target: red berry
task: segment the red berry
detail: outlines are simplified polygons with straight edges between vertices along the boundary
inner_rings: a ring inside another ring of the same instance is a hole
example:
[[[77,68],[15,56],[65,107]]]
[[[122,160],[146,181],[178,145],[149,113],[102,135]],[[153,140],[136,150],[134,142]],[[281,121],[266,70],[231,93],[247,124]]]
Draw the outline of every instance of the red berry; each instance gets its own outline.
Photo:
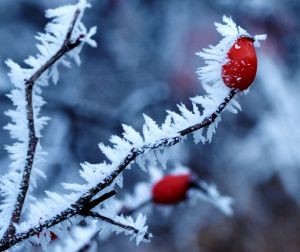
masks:
[[[247,89],[251,85],[255,78],[257,69],[257,59],[255,49],[253,44],[254,40],[248,37],[241,37],[237,39],[237,40],[229,50],[227,54],[227,57],[229,61],[222,66],[222,77],[223,81],[228,87],[236,89],[241,90],[241,91]]]
[[[189,188],[190,181],[191,175],[189,174],[183,174],[181,175],[170,175],[166,176],[160,180],[156,183],[154,185],[152,189],[152,199],[155,203],[166,204],[174,204],[179,202],[185,199],[186,198],[186,194]]]

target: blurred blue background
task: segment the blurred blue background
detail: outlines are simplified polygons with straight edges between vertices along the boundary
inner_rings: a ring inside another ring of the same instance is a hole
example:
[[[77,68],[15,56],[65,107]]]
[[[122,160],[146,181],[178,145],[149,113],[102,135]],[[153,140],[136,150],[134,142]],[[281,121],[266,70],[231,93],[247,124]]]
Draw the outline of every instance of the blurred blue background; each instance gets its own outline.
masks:
[[[95,38],[99,45],[96,49],[85,47],[82,53],[82,65],[71,69],[60,68],[60,79],[57,86],[51,85],[42,91],[47,102],[42,113],[52,118],[45,130],[42,145],[49,154],[44,168],[49,179],[39,181],[39,189],[36,193],[42,195],[44,190],[61,190],[59,182],[79,180],[78,171],[80,161],[99,162],[104,158],[96,145],[101,141],[107,144],[110,134],[121,134],[121,123],[127,123],[140,130],[143,122],[142,114],[146,113],[159,122],[163,121],[167,109],[176,109],[176,103],[183,102],[189,105],[189,97],[205,93],[195,73],[196,69],[204,64],[194,53],[211,44],[216,44],[220,38],[212,24],[216,21],[221,22],[222,15],[229,15],[241,26],[253,34],[268,33],[268,39],[258,51],[258,75],[248,95],[238,97],[243,109],[237,116],[226,112],[211,144],[194,145],[191,140],[180,146],[176,153],[178,161],[189,167],[202,178],[216,183],[222,192],[235,198],[235,215],[230,218],[224,216],[211,206],[204,203],[189,207],[178,207],[167,217],[157,212],[149,215],[150,229],[155,236],[152,242],[137,247],[125,237],[114,237],[100,244],[101,251],[202,251],[217,252],[300,251],[300,214],[299,210],[300,176],[300,86],[300,19],[300,0],[269,1],[199,0],[129,0],[91,0],[93,7],[87,11],[83,21],[88,26],[98,25],[98,32]],[[12,87],[7,76],[8,69],[3,62],[9,57],[21,64],[24,58],[36,53],[34,34],[43,29],[47,21],[44,17],[44,10],[76,1],[50,0],[0,0],[0,126],[4,126],[9,120],[2,113],[12,106],[6,95]],[[9,164],[4,145],[12,143],[6,131],[0,130],[0,174],[5,173]],[[130,190],[136,181],[146,179],[146,175],[136,169],[126,173],[124,190]]]

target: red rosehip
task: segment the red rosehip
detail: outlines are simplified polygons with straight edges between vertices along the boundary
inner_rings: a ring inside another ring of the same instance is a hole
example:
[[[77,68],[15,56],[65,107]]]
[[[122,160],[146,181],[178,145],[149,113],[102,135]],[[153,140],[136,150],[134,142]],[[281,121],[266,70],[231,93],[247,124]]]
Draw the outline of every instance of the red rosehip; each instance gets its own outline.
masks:
[[[189,188],[191,176],[191,174],[183,174],[179,175],[170,175],[166,176],[154,184],[152,188],[152,199],[155,203],[166,204],[174,204],[179,202],[185,199],[186,198],[186,194]]]
[[[241,90],[241,91],[247,89],[251,85],[255,78],[257,69],[257,59],[255,49],[253,44],[254,40],[249,37],[239,37],[233,45],[229,50],[227,54],[228,62],[222,66],[222,77],[223,81],[228,87],[236,89]]]

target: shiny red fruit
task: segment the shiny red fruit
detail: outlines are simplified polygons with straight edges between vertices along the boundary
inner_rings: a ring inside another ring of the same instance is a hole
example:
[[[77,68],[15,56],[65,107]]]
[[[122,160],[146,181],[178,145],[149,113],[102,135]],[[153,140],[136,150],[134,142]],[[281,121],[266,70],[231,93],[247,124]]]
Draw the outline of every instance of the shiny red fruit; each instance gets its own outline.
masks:
[[[186,194],[189,188],[191,176],[190,174],[183,174],[181,175],[170,175],[166,176],[160,180],[156,183],[154,185],[152,189],[152,199],[155,203],[166,204],[175,204],[185,199],[186,198]]]
[[[253,44],[254,40],[248,37],[241,37],[237,39],[237,40],[230,49],[227,54],[228,62],[222,66],[222,77],[223,81],[228,87],[236,89],[241,90],[241,91],[247,89],[251,85],[255,78],[257,70],[257,59],[255,49]]]

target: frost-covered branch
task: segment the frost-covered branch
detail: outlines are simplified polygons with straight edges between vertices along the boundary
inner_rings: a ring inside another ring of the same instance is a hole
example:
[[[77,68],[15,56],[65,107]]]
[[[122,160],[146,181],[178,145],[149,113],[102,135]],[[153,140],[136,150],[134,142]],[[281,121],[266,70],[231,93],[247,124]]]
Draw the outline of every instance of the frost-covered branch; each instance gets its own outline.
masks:
[[[209,126],[214,123],[216,119],[221,113],[234,96],[238,91],[234,89],[232,89],[222,102],[213,113],[202,121],[198,123],[184,129],[180,131],[176,135],[162,138],[151,143],[146,144],[140,147],[132,148],[122,162],[118,165],[114,171],[104,178],[104,180],[97,184],[95,187],[91,188],[87,194],[82,196],[81,200],[86,201],[87,199],[91,199],[94,195],[110,186],[112,184],[119,174],[123,172],[126,168],[129,165],[140,155],[144,154],[150,150],[153,150],[170,147],[180,142],[183,138],[185,136],[196,131]]]
[[[0,206],[0,237],[4,240],[13,237],[16,231],[16,227],[20,222],[25,203],[26,196],[36,185],[35,179],[37,175],[44,177],[44,173],[36,165],[42,161],[42,157],[45,153],[42,150],[39,141],[41,137],[41,131],[43,127],[47,122],[48,118],[39,116],[40,110],[44,103],[43,99],[40,95],[42,86],[48,85],[48,79],[51,78],[55,84],[58,80],[58,69],[59,63],[69,67],[70,63],[66,57],[74,59],[77,64],[80,64],[80,59],[78,55],[84,43],[89,43],[92,47],[97,45],[91,38],[96,32],[96,27],[93,27],[89,32],[81,22],[84,10],[91,6],[84,0],[79,0],[78,4],[74,5],[70,5],[47,11],[46,16],[54,20],[46,25],[46,33],[40,33],[35,37],[41,42],[37,46],[39,50],[39,54],[35,57],[30,56],[25,62],[30,68],[22,68],[16,63],[11,60],[7,60],[7,65],[11,68],[10,77],[15,88],[8,96],[16,107],[16,109],[7,111],[6,114],[11,118],[12,122],[5,127],[9,131],[12,138],[18,140],[12,146],[6,146],[12,161],[9,172],[0,178],[0,195],[2,199],[2,203]]]
[[[127,166],[139,156],[149,151],[149,150],[153,150],[170,147],[180,142],[183,138],[185,136],[196,131],[209,126],[214,123],[216,119],[221,113],[234,96],[239,90],[232,89],[222,102],[213,113],[202,121],[198,123],[179,131],[176,135],[159,139],[151,143],[146,144],[140,147],[132,148],[122,162],[118,165],[114,171],[104,178],[104,180],[97,184],[95,187],[91,188],[87,194],[83,196],[81,200],[91,199],[94,195],[108,187],[113,183],[117,176],[125,170]]]
[[[39,140],[36,135],[34,117],[34,111],[32,98],[33,94],[33,89],[34,85],[41,75],[51,67],[56,62],[63,56],[70,51],[79,45],[81,42],[82,37],[80,35],[75,41],[71,40],[71,36],[76,22],[78,18],[80,13],[80,9],[76,9],[73,19],[69,27],[64,41],[60,49],[46,62],[27,80],[25,80],[26,111],[27,115],[28,125],[28,146],[25,165],[24,168],[22,180],[19,187],[19,191],[13,213],[12,212],[10,223],[8,229],[4,235],[4,239],[14,234],[15,230],[15,224],[19,223],[21,214],[28,189],[29,188],[31,171],[32,170],[35,154],[37,144]]]
[[[4,237],[0,242],[0,251],[4,251],[4,250],[8,249],[17,243],[35,235],[41,234],[39,233],[42,232],[44,228],[48,228],[72,217],[75,215],[90,216],[91,209],[92,209],[99,204],[103,202],[116,194],[115,190],[110,192],[106,193],[96,199],[92,201],[87,202],[80,208],[75,207],[77,206],[71,206],[71,208],[66,211],[59,216],[53,219],[50,219],[43,223],[26,231],[26,232],[13,235],[8,237]],[[72,207],[77,208],[73,210],[72,211]],[[103,218],[105,218],[104,215]]]
[[[11,238],[0,241],[0,249],[6,249],[40,232],[45,228],[49,228],[72,217],[76,215],[81,215],[82,211],[84,211],[86,205],[90,203],[91,199],[100,192],[104,190],[110,186],[114,181],[126,168],[126,167],[140,155],[150,150],[154,150],[160,148],[166,148],[174,145],[180,142],[184,136],[202,128],[210,125],[214,122],[217,117],[224,109],[237,92],[236,90],[230,90],[229,94],[226,97],[222,103],[218,106],[216,111],[202,121],[187,128],[181,131],[179,131],[177,135],[160,139],[151,144],[147,144],[142,146],[138,148],[132,148],[128,154],[115,170],[109,174],[100,182],[94,187],[84,194],[70,207],[66,209],[52,218],[46,220],[42,222],[37,226],[33,227],[26,231],[18,234]]]
[[[64,188],[72,193],[60,194],[46,191],[47,197],[34,202],[28,206],[28,219],[13,226],[17,232],[0,240],[0,251],[10,248],[21,241],[27,240],[29,244],[40,244],[45,247],[49,242],[49,233],[53,232],[61,238],[68,233],[68,224],[77,223],[82,220],[89,221],[87,215],[99,218],[105,223],[100,229],[108,229],[105,225],[109,225],[110,230],[118,233],[122,231],[135,237],[137,242],[150,238],[145,224],[146,218],[139,213],[136,222],[130,217],[122,216],[110,205],[117,186],[122,187],[123,181],[122,173],[135,162],[144,170],[147,165],[160,162],[163,168],[168,160],[166,155],[168,148],[183,141],[188,134],[193,134],[195,142],[210,142],[218,124],[221,120],[221,113],[226,109],[234,113],[238,111],[240,107],[234,97],[241,89],[230,87],[223,82],[221,73],[223,65],[228,63],[228,51],[242,37],[249,43],[258,40],[252,37],[244,30],[236,25],[230,18],[224,17],[224,24],[216,24],[218,30],[224,38],[220,42],[217,46],[205,50],[200,56],[205,59],[208,66],[200,68],[199,73],[207,95],[192,97],[192,109],[190,110],[183,104],[178,106],[180,113],[169,111],[165,121],[160,127],[154,120],[145,115],[145,122],[142,135],[130,126],[123,125],[124,132],[122,137],[112,136],[110,140],[113,146],[98,145],[108,160],[98,164],[83,163],[79,175],[86,181],[82,184],[68,183],[63,184]],[[53,41],[52,35],[48,33],[41,39],[44,46],[39,48],[47,57],[26,60],[34,67],[29,72],[38,73],[36,79],[30,80],[27,76],[28,72],[11,62],[11,78],[17,87],[17,92],[12,92],[11,97],[19,110],[8,113],[16,124],[7,126],[12,136],[21,142],[20,146],[13,146],[9,148],[15,162],[11,173],[2,180],[2,184],[7,185],[10,190],[17,179],[13,176],[20,173],[18,165],[24,160],[18,157],[29,139],[18,128],[24,120],[22,111],[26,113],[23,104],[25,90],[23,86],[24,79],[29,80],[28,84],[33,90],[32,100],[36,99],[36,105],[33,104],[32,116],[39,125],[36,137],[40,136],[40,131],[46,119],[36,117],[43,103],[42,98],[35,93],[33,87],[34,82],[43,77],[43,72],[48,72],[45,64],[52,66],[49,74],[55,82],[58,78],[56,61],[48,58],[49,43],[45,43],[45,39]],[[55,19],[52,25],[61,31],[57,34],[52,26],[51,32],[55,34],[55,56],[58,60],[67,52],[79,45],[84,41],[94,46],[95,42],[89,38],[96,32],[93,28],[88,34],[83,24],[75,21],[79,16],[76,5],[71,7],[72,13],[72,19],[68,18],[71,28],[61,30],[59,25],[62,17],[69,12],[69,6],[56,9],[50,16],[55,17],[60,16],[59,22]],[[6,221],[4,213],[10,213],[14,195],[2,185],[2,190],[6,200],[0,216],[2,221]],[[209,199],[218,199],[219,195],[215,190],[208,191]],[[79,5],[83,9],[88,6],[85,0],[80,0]],[[79,63],[78,51],[72,57]],[[65,40],[61,41],[57,38],[63,33]],[[30,130],[26,126],[25,130],[29,135]],[[57,47],[57,40],[63,43]],[[23,73],[20,79],[19,70]],[[237,82],[242,78],[239,75]]]

